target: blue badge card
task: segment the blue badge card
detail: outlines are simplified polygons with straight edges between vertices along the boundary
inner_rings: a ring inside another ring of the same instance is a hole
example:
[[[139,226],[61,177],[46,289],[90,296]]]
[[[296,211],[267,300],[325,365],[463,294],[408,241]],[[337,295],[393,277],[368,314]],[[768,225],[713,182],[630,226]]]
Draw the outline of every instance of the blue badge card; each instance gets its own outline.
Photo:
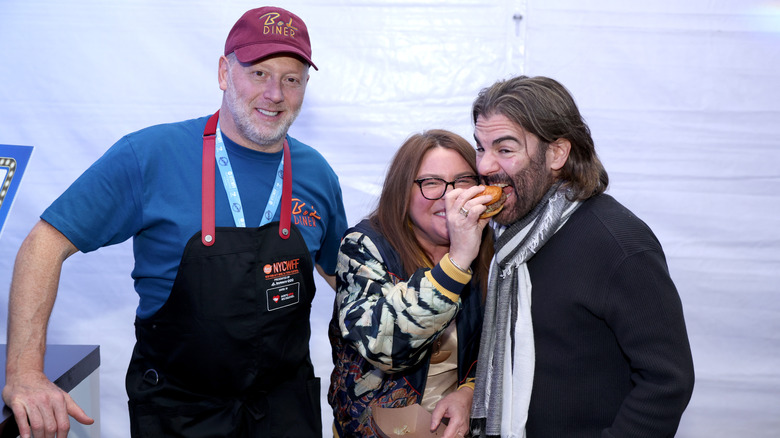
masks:
[[[0,144],[0,235],[3,228],[19,186],[20,181],[28,163],[33,150],[33,146],[28,146],[8,145]]]

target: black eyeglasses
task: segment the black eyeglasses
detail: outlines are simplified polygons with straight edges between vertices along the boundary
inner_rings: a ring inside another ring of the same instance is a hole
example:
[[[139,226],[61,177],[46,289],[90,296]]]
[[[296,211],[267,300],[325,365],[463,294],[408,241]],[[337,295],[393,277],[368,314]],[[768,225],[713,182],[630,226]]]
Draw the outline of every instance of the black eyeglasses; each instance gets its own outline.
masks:
[[[437,200],[443,197],[446,193],[447,189],[450,185],[454,188],[459,188],[466,189],[478,185],[479,181],[478,177],[474,175],[470,175],[457,178],[456,180],[448,182],[443,179],[435,177],[421,178],[414,181],[419,187],[423,197],[429,200]]]

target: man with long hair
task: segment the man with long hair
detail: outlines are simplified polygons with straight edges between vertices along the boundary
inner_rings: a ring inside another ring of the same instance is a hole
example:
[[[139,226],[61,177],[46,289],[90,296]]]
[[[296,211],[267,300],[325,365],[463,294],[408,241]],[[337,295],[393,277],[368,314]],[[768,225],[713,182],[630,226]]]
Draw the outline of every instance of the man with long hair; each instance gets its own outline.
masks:
[[[608,176],[596,153],[590,132],[568,90],[551,78],[522,76],[499,82],[481,91],[473,104],[478,170],[484,184],[501,185],[508,198],[502,211],[492,219],[496,242],[489,283],[472,414],[472,432],[479,437],[673,437],[692,392],[694,377],[693,365],[680,298],[668,271],[662,247],[648,226],[607,193]]]

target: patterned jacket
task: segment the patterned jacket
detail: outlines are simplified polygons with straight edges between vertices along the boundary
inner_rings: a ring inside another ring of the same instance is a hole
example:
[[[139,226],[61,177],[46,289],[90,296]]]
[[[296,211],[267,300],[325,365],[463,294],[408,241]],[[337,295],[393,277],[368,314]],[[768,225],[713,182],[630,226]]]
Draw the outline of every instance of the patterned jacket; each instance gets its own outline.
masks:
[[[457,324],[458,350],[458,385],[472,384],[475,373],[483,313],[481,295],[477,287],[471,285],[470,277],[452,265],[446,256],[436,267],[419,269],[407,279],[397,253],[366,219],[346,232],[340,248],[337,270],[337,294],[329,330],[334,363],[328,399],[334,411],[336,435],[340,437],[376,437],[371,420],[370,406],[401,407],[420,402],[424,392],[433,344],[453,320]]]

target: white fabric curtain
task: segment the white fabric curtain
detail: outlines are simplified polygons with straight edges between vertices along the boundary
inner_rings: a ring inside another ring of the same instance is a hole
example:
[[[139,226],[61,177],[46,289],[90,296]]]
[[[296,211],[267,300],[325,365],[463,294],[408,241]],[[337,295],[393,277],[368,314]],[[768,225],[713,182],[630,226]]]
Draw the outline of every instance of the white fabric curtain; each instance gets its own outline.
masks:
[[[774,437],[780,435],[780,199],[776,187],[780,181],[780,4],[756,0],[705,0],[644,2],[549,0],[377,1],[373,2],[296,0],[278,4],[299,14],[309,25],[317,71],[313,71],[304,107],[290,134],[322,151],[340,176],[350,223],[354,224],[373,207],[390,157],[409,134],[429,128],[448,128],[471,140],[470,104],[479,90],[497,80],[520,74],[552,76],[571,89],[596,139],[597,149],[611,176],[611,193],[653,227],[665,249],[670,269],[682,297],[697,371],[696,389],[677,436],[685,437]],[[124,134],[149,125],[212,114],[222,100],[216,77],[217,61],[232,23],[246,10],[261,5],[245,1],[107,1],[3,0],[0,6],[0,143],[30,145],[36,147],[0,240],[0,315],[6,318],[8,290],[15,254],[40,213],[91,163]],[[101,345],[101,435],[119,437],[130,435],[123,378],[134,340],[132,323],[137,300],[129,274],[133,265],[130,242],[87,254],[76,254],[66,262],[49,333],[49,343]],[[331,366],[326,330],[334,295],[321,281],[313,315],[312,359],[323,382],[323,432],[329,437],[331,414],[324,397]],[[5,340],[6,326],[0,323],[0,342]]]

